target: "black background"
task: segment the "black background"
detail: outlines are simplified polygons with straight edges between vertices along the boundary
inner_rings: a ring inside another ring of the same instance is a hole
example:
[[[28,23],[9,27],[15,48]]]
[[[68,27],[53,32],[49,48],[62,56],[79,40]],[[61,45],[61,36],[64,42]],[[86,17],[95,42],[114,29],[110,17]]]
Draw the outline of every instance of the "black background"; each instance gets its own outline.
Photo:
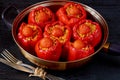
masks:
[[[118,56],[113,56],[109,55],[105,52],[100,51],[99,53],[94,56],[90,63],[89,63],[85,66],[82,68],[77,69],[73,70],[65,71],[54,71],[48,70],[48,73],[58,76],[59,76],[67,80],[119,80],[120,78],[120,57]],[[120,41],[120,0],[79,0],[79,2],[83,3],[95,9],[96,10],[104,17],[108,24],[109,28],[109,35],[108,42],[112,43],[116,43]],[[16,57],[22,60],[26,63],[33,65],[32,63],[31,63],[27,60],[24,57],[20,52],[18,48],[14,42],[12,38],[11,32],[8,29],[8,28],[0,17],[0,53],[4,48],[11,50]],[[0,80],[40,80],[39,78],[33,77],[28,77],[28,74],[20,71],[18,71],[7,66],[1,63],[0,64]],[[12,4],[16,4],[15,5],[18,9],[22,10],[27,7],[35,3],[42,1],[43,0],[0,0],[0,16],[2,12],[8,5]]]

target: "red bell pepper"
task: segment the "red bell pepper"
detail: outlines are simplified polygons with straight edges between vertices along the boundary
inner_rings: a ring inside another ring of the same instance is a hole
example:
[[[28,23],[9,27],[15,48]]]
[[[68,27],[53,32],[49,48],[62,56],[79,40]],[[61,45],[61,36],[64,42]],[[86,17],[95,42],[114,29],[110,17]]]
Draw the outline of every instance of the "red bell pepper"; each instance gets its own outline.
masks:
[[[33,52],[34,50],[35,45],[37,42],[37,41],[41,39],[43,35],[42,36],[42,31],[40,27],[34,24],[27,24],[23,22],[20,26],[19,30],[18,31],[18,36],[17,34],[18,40],[19,42],[24,49],[30,52]]]
[[[43,30],[44,28],[44,27],[46,24],[55,20],[55,16],[53,12],[48,8],[46,7],[40,6],[32,10],[29,14],[28,19],[28,23],[33,23],[39,25]]]
[[[64,44],[68,41],[70,40],[71,36],[71,31],[70,27],[66,25],[59,21],[54,21],[56,22],[53,22],[45,26],[45,30],[43,35],[45,36],[43,37],[49,37],[53,39],[58,39],[56,40],[60,41],[60,43]]]
[[[67,60],[70,61],[81,59],[87,57],[92,54],[94,53],[94,47],[90,46],[92,45],[86,44],[81,40],[78,39],[73,42],[69,42],[66,44],[68,49],[67,56]]]
[[[43,38],[39,41],[37,43],[35,47],[35,50],[38,57],[46,60],[57,61],[61,58],[60,57],[62,48],[61,42],[60,44],[58,40],[53,40],[48,37],[44,38]]]
[[[86,18],[86,12],[82,5],[81,4],[73,3],[75,2],[71,2],[67,3],[56,12],[56,16],[57,15],[59,20],[68,25],[71,26],[71,27],[79,21]]]
[[[74,26],[73,29],[73,35],[74,39],[80,39],[87,43],[88,43],[95,47],[101,40],[102,36],[102,34],[100,26],[97,22],[94,22],[90,20],[83,20],[81,21]]]

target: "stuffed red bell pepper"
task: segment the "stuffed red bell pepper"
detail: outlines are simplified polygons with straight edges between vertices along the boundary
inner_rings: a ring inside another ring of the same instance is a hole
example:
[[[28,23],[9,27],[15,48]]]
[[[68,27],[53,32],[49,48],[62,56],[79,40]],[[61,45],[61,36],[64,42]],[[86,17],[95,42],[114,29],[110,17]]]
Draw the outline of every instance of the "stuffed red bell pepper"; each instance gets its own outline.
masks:
[[[74,39],[80,39],[87,43],[91,43],[90,44],[95,47],[101,40],[102,36],[102,34],[100,26],[97,22],[94,22],[90,20],[83,20],[81,21],[74,26],[73,29],[73,35]]]
[[[78,39],[73,42],[69,42],[66,44],[68,49],[66,50],[68,50],[67,55],[67,60],[70,61],[81,59],[86,57],[92,54],[93,52],[94,54],[94,47],[90,46],[92,45],[86,44],[81,40]]]
[[[56,12],[56,16],[57,15],[59,20],[68,25],[72,27],[74,24],[81,20],[86,18],[86,12],[82,5],[77,3],[72,2],[68,2],[70,3],[67,3]]]
[[[36,45],[37,41],[41,39],[43,35],[42,32],[41,28],[38,26],[34,24],[27,24],[23,22],[20,26],[19,30],[18,31],[18,36],[17,34],[18,40],[19,42],[24,49],[30,52],[34,51],[35,43]]]
[[[71,31],[70,27],[66,25],[59,21],[54,21],[56,22],[53,22],[45,26],[44,37],[49,37],[53,39],[57,39],[59,42],[63,44],[70,40],[71,36]]]
[[[46,60],[57,61],[60,59],[60,58],[62,47],[61,43],[57,40],[53,40],[48,37],[44,38],[43,38],[39,41],[37,43],[35,47],[35,50],[38,57]]]
[[[33,23],[38,25],[43,28],[41,29],[44,29],[44,26],[48,23],[54,21],[55,19],[54,13],[48,8],[46,7],[40,6],[32,10],[29,14],[28,19],[28,23]]]

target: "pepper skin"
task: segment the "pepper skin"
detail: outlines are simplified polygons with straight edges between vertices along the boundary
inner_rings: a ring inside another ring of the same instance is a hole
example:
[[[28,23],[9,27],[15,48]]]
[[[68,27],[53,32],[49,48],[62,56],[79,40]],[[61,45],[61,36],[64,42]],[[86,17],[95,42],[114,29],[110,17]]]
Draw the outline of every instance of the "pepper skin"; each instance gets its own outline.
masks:
[[[94,53],[94,47],[90,46],[92,45],[86,44],[81,40],[78,39],[73,42],[69,42],[66,44],[68,49],[67,57],[68,55],[67,59],[68,61],[72,61],[80,59],[87,57],[92,54]]]
[[[38,41],[43,37],[42,31],[40,27],[34,24],[27,24],[23,22],[20,26],[19,28],[17,38],[18,36],[18,40],[22,47],[29,52],[34,52],[34,49],[35,45],[37,42]]]
[[[53,22],[45,26],[45,30],[43,35],[45,36],[43,37],[50,37],[52,39],[57,39],[60,43],[64,44],[68,41],[70,40],[71,36],[71,31],[70,27],[66,25],[59,21],[54,21],[56,22]]]
[[[39,41],[37,43],[35,47],[35,51],[38,57],[42,59],[54,61],[58,61],[59,60],[61,55],[62,47],[61,42],[60,44],[58,40],[53,40],[48,37],[45,38],[43,38]]]
[[[85,43],[89,43],[90,44],[94,47],[98,45],[100,43],[102,36],[102,34],[100,26],[97,22],[93,22],[92,20],[86,20],[88,19],[84,20],[83,20],[76,24],[73,28],[73,35],[74,39],[80,39],[84,41]]]
[[[48,23],[53,22],[51,21],[55,21],[55,16],[53,12],[48,8],[46,7],[40,6],[32,10],[29,14],[28,19],[28,23],[33,23],[39,25],[42,29],[43,30],[44,30],[44,26]]]
[[[72,27],[73,27],[73,25],[77,23],[79,21],[86,18],[86,12],[83,7],[82,5],[76,3],[70,2],[68,3],[67,3],[56,12],[56,16],[57,15],[59,20],[68,25]]]

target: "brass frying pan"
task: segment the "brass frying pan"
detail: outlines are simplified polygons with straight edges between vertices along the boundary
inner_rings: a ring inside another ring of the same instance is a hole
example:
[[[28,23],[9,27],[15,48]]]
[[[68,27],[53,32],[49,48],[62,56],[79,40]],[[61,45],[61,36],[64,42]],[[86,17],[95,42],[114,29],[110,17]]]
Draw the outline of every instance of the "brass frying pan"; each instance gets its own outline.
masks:
[[[13,24],[12,25],[12,35],[15,42],[17,44],[21,51],[24,56],[31,62],[43,68],[45,68],[53,70],[64,70],[73,68],[77,68],[82,66],[88,62],[88,60],[89,62],[91,58],[102,49],[107,50],[108,50],[108,49],[110,46],[109,42],[108,44],[107,41],[109,32],[108,30],[108,26],[105,20],[97,11],[90,7],[84,4],[80,3],[78,4],[80,4],[84,7],[87,12],[88,18],[89,18],[97,22],[101,25],[102,33],[102,38],[100,44],[95,48],[95,52],[89,56],[82,59],[77,60],[73,61],[68,61],[62,62],[52,61],[41,59],[31,54],[25,50],[21,47],[17,40],[17,37],[18,29],[22,21],[25,21],[25,18],[27,18],[29,12],[39,6],[46,6],[50,8],[51,8],[51,11],[52,9],[54,13],[57,9],[63,5],[68,2],[71,2],[69,1],[57,0],[55,1],[45,1],[39,2],[30,6],[29,6],[20,12],[14,20]],[[118,52],[119,53],[120,51],[118,51],[119,49],[117,50]],[[117,45],[113,45],[113,47],[115,46]],[[79,2],[74,2],[77,3]]]

